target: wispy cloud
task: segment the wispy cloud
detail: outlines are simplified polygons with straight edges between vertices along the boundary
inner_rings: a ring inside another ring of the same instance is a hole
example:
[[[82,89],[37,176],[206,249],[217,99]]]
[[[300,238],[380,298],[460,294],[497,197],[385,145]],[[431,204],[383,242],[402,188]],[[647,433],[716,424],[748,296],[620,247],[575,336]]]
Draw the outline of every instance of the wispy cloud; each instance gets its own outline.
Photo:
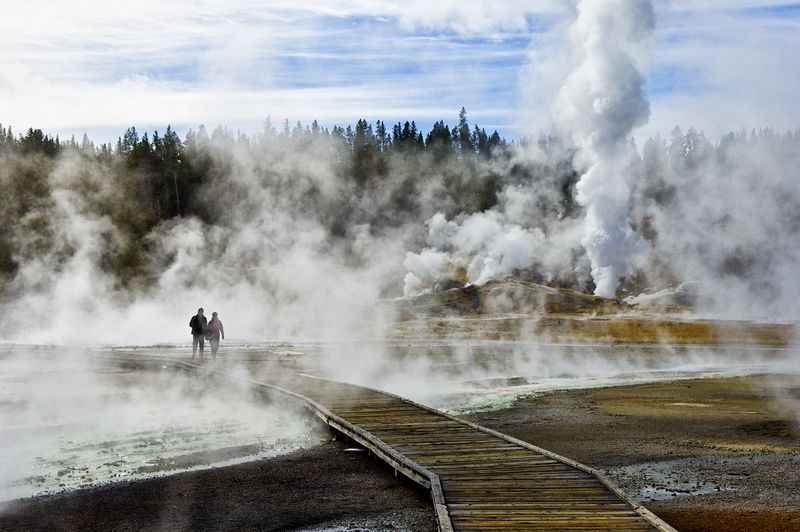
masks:
[[[651,79],[670,71],[678,74],[669,90],[658,90],[654,96],[654,129],[664,130],[675,125],[699,127],[712,134],[731,130],[756,128],[769,126],[781,129],[800,127],[800,107],[795,98],[800,88],[800,72],[793,51],[800,48],[800,4],[772,1],[724,2],[710,1],[687,2],[696,6],[693,10],[679,2],[681,9],[663,10],[660,22],[659,45],[656,49]]]
[[[541,46],[545,34],[568,16],[572,3],[554,0],[542,2],[343,0],[193,2],[142,0],[134,7],[121,1],[46,2],[33,0],[6,7],[0,22],[0,120],[19,129],[31,126],[57,131],[107,131],[131,125],[221,123],[246,129],[258,125],[268,113],[273,119],[351,121],[363,115],[371,119],[415,118],[424,124],[439,118],[452,118],[463,104],[482,122],[502,125],[511,136],[522,130],[522,115],[529,131],[546,127],[545,99],[539,97],[544,81],[527,77],[528,48]],[[662,130],[677,122],[713,129],[770,123],[781,128],[800,123],[795,97],[800,77],[790,52],[799,45],[800,4],[774,1],[683,0],[661,5],[649,85],[654,102],[653,128]],[[519,113],[521,105],[535,112]]]

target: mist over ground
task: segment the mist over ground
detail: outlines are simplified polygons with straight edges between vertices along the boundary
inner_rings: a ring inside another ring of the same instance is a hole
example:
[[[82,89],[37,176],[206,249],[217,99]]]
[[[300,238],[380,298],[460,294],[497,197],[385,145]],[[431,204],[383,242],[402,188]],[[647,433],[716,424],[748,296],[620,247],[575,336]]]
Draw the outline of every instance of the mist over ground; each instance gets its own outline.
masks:
[[[679,9],[642,0],[605,0],[544,9],[558,19],[533,37],[534,50],[523,75],[525,97],[541,99],[519,113],[526,117],[532,108],[545,110],[523,129],[524,136],[510,141],[472,121],[465,108],[451,121],[445,116],[423,131],[411,117],[392,124],[373,119],[335,126],[265,119],[260,131],[248,135],[223,127],[190,129],[181,137],[169,126],[159,131],[122,130],[116,143],[95,144],[89,137],[62,139],[32,128],[20,134],[0,125],[0,188],[5,198],[0,210],[0,339],[30,343],[122,343],[185,342],[188,337],[188,317],[200,306],[219,313],[235,338],[380,338],[392,316],[374,306],[381,299],[415,295],[460,284],[480,284],[509,276],[617,299],[682,287],[695,297],[697,315],[787,321],[798,319],[798,264],[800,131],[740,130],[709,138],[686,123],[648,139],[633,136],[653,118],[647,79],[661,20],[670,28]],[[517,21],[524,8],[505,13]],[[458,31],[477,31],[463,23]]]
[[[489,140],[464,117],[460,125],[423,134],[400,129],[393,138],[367,123],[332,131],[300,126],[279,133],[269,126],[254,139],[218,128],[209,136],[202,127],[180,140],[174,132],[140,136],[130,129],[117,147],[56,141],[34,130],[18,137],[3,130],[0,145],[0,179],[4,193],[0,254],[3,320],[2,337],[27,342],[135,343],[186,340],[188,318],[199,305],[219,312],[237,338],[375,335],[372,305],[377,299],[417,294],[455,277],[462,268],[467,282],[480,283],[510,275],[589,292],[596,290],[591,261],[584,247],[586,206],[577,198],[577,150],[554,137],[512,143]],[[626,180],[630,188],[624,206],[624,233],[640,242],[638,253],[627,262],[615,295],[622,297],[691,282],[701,297],[701,311],[734,318],[797,319],[797,265],[800,194],[795,182],[800,153],[800,132],[735,132],[713,141],[694,129],[675,129],[670,136],[648,139],[640,149],[630,146]]]
[[[256,7],[233,0],[230,7],[153,3],[142,18],[90,3],[47,11],[33,29],[0,18],[0,40],[31,64],[15,70],[0,56],[0,154],[0,436],[0,500],[275,456],[320,444],[328,437],[305,412],[253,392],[252,381],[291,386],[327,378],[395,393],[461,415],[497,411],[498,431],[520,424],[538,442],[537,414],[568,426],[561,410],[542,412],[533,400],[555,391],[661,383],[681,400],[680,382],[711,377],[745,397],[743,374],[763,379],[758,405],[730,412],[730,423],[780,409],[765,428],[796,436],[798,403],[796,322],[800,319],[800,130],[782,109],[798,75],[774,73],[797,22],[776,23],[786,8],[768,0],[735,9],[714,1],[586,0],[563,2],[437,2],[274,2]],[[226,330],[220,357],[189,366],[190,318],[199,308],[218,313]],[[628,418],[635,437],[667,456],[678,443],[689,456],[716,448],[718,433],[700,451],[686,430],[659,437]],[[678,409],[719,414],[722,403],[669,402],[676,424],[717,431]],[[92,124],[119,128],[113,135],[57,136],[62,124]],[[119,71],[142,69],[147,74],[108,83],[100,71],[124,55]],[[756,39],[747,24],[763,19],[771,38]],[[592,450],[617,460],[629,446],[610,451],[605,442]],[[2,105],[7,94],[39,124]],[[61,36],[62,16],[72,20],[74,34]],[[39,49],[63,49],[63,54],[42,59]],[[101,49],[112,33],[114,61]],[[739,100],[749,105],[734,116],[727,111]],[[326,60],[324,73],[311,67]]]
[[[317,425],[297,404],[260,398],[246,385],[234,380],[223,382],[208,376],[185,375],[165,365],[137,366],[118,366],[81,348],[6,348],[0,351],[0,492],[0,514],[9,500],[161,475],[213,467],[275,456],[318,445],[324,435]]]

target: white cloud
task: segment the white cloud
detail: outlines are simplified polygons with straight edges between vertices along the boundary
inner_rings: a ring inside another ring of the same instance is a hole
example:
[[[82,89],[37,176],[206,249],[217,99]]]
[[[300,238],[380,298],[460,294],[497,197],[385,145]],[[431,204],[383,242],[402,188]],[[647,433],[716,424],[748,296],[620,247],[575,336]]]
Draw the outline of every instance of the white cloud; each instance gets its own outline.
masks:
[[[433,2],[426,0],[412,0],[405,2],[398,2],[396,14],[403,23],[414,27],[419,26],[427,28],[448,29],[463,34],[477,34],[501,30],[526,31],[530,17],[536,15],[552,15],[562,11],[565,3],[551,0],[534,2],[528,0],[484,1],[440,0]]]
[[[767,0],[751,1],[682,0],[658,3],[656,38],[647,61],[648,84],[652,108],[651,121],[636,135],[641,137],[668,132],[676,125],[698,127],[713,136],[732,130],[767,127],[790,129],[800,127],[800,107],[796,101],[800,77],[793,51],[800,48],[800,16],[782,13],[785,2]],[[550,111],[554,97],[564,79],[569,62],[563,51],[566,35],[562,24],[554,24],[547,33],[535,36],[530,47],[529,60],[521,75],[519,92],[523,105],[523,123],[530,125],[527,132],[534,135],[550,127]]]
[[[794,53],[800,46],[800,18],[765,12],[758,16],[735,11],[712,9],[721,2],[693,2],[706,7],[693,12],[690,18],[681,13],[663,14],[661,22],[660,45],[655,52],[653,68],[678,68],[693,73],[688,85],[653,97],[653,123],[647,132],[667,131],[676,125],[697,127],[714,136],[727,131],[771,126],[780,129],[792,129],[800,126],[800,108],[795,97],[800,89],[800,74]],[[774,6],[777,2],[750,2],[764,6]]]
[[[362,116],[391,119],[403,115],[420,120],[452,117],[461,105],[466,105],[472,117],[484,116],[508,129],[526,124],[534,134],[546,127],[550,97],[558,87],[558,42],[546,47],[549,36],[539,31],[560,26],[574,3],[560,0],[526,1],[313,0],[163,2],[142,0],[133,5],[118,0],[63,2],[32,0],[6,6],[0,21],[0,119],[18,130],[32,126],[53,130],[124,127],[131,124],[258,123],[267,113],[277,118],[347,120]],[[660,3],[659,32],[650,74],[676,65],[695,76],[703,91],[678,84],[674,91],[653,95],[653,120],[646,132],[669,130],[674,123],[694,124],[712,133],[724,129],[761,126],[790,127],[800,122],[794,97],[800,84],[800,69],[795,68],[791,51],[800,44],[797,17],[787,18],[765,11],[743,15],[742,8],[775,8],[782,3],[768,0],[683,0]],[[521,88],[517,85],[524,41],[532,36],[535,52],[553,58],[551,71],[523,72]],[[510,124],[512,115],[522,118]]]
[[[365,87],[353,86],[300,89],[271,89],[249,90],[242,88],[203,86],[195,87],[141,78],[133,78],[106,85],[82,84],[52,86],[42,81],[38,89],[34,80],[31,90],[16,93],[13,101],[20,111],[2,114],[33,124],[45,124],[55,129],[81,126],[89,128],[106,124],[162,123],[193,124],[201,123],[218,124],[260,123],[269,114],[290,117],[294,120],[340,120],[363,115],[366,110],[363,101],[370,100],[369,111],[379,116],[415,115],[431,118],[453,115],[453,109],[436,107],[408,108],[400,101],[413,95],[416,91],[377,84]]]
[[[506,28],[510,10],[479,27],[474,18],[484,8],[450,9],[430,18],[419,2],[412,7],[396,2],[357,0],[338,2],[314,0],[301,2],[234,0],[230,2],[165,2],[142,0],[133,10],[128,3],[91,1],[68,3],[31,0],[7,9],[0,21],[0,120],[18,131],[32,126],[58,132],[123,128],[129,125],[221,123],[236,127],[259,123],[268,114],[278,119],[343,121],[362,116],[388,119],[405,115],[420,120],[454,117],[461,105],[468,105],[473,117],[492,115],[493,120],[508,114],[513,102],[507,100],[486,105],[481,94],[504,82],[499,76],[514,77],[513,69],[481,70],[479,63],[514,60],[521,51],[465,42],[442,35],[413,33],[411,26],[497,31]],[[358,28],[355,16],[386,17],[380,30]],[[413,72],[398,70],[397,64],[408,65]]]

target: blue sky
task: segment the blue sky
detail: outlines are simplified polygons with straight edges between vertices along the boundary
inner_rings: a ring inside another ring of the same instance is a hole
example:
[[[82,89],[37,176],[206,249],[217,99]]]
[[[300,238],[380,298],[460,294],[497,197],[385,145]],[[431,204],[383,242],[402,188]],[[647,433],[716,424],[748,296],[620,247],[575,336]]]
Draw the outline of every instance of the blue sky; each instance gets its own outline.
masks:
[[[562,30],[573,14],[573,3],[555,1],[441,2],[370,0],[228,1],[164,2],[141,0],[134,11],[127,2],[87,0],[73,5],[32,0],[10,6],[0,24],[0,123],[10,124],[18,131],[31,126],[66,135],[87,133],[100,140],[112,140],[129,124],[141,129],[163,129],[169,122],[181,130],[201,123],[254,131],[269,114],[274,122],[318,119],[324,124],[352,122],[362,117],[389,122],[413,118],[425,129],[438,118],[453,123],[462,104],[474,122],[513,138],[549,128],[550,87],[559,80],[538,78],[535,62],[541,59],[544,43],[557,48],[566,37]],[[731,129],[771,126],[779,129],[800,127],[800,111],[795,100],[800,88],[800,69],[793,51],[800,48],[800,2],[685,0],[657,3],[658,31],[647,57],[643,58],[653,115],[642,133],[667,132],[675,125],[700,127],[713,135]]]

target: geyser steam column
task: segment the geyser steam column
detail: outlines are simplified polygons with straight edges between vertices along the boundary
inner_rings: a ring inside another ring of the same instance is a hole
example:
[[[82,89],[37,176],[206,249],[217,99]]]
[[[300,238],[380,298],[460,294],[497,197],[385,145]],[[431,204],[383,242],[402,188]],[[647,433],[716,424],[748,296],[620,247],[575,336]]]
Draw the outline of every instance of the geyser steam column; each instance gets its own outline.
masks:
[[[582,243],[590,259],[597,296],[614,297],[620,277],[628,272],[634,257],[645,252],[648,247],[631,228],[628,221],[631,165],[635,153],[630,143],[631,131],[647,122],[650,111],[644,88],[644,79],[637,66],[637,59],[643,55],[647,42],[654,32],[655,20],[653,5],[650,0],[581,0],[577,8],[577,17],[570,28],[570,38],[575,65],[565,80],[557,96],[555,108],[556,123],[571,135],[579,150],[577,165],[585,170],[577,186],[577,201],[587,209]]]

